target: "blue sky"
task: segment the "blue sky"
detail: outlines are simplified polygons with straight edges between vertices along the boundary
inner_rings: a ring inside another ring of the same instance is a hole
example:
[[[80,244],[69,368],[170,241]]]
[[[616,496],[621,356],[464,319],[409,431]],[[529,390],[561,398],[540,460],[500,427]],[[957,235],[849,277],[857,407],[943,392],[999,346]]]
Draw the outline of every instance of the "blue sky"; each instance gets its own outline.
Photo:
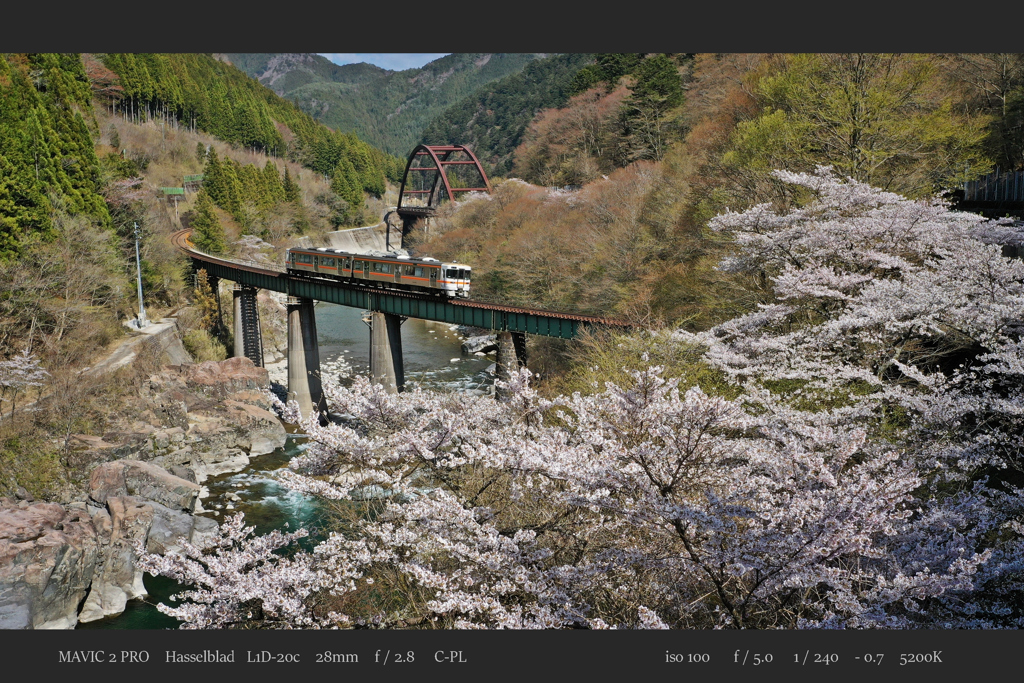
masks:
[[[421,67],[427,63],[444,56],[448,53],[319,53],[338,65],[366,62],[386,69],[398,71]]]

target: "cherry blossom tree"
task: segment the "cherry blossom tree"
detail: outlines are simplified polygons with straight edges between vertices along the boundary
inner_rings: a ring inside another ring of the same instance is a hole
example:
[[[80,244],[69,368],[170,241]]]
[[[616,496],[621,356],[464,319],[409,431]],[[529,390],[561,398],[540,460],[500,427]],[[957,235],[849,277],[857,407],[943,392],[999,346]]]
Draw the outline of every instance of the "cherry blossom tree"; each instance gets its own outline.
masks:
[[[704,349],[704,361],[744,389],[735,400],[707,394],[651,367],[593,394],[543,399],[530,387],[527,369],[509,379],[507,400],[415,390],[395,395],[357,376],[348,387],[324,382],[334,422],[303,421],[311,443],[280,477],[294,489],[340,501],[356,511],[353,521],[306,553],[274,554],[288,538],[247,540],[239,519],[226,523],[216,549],[186,548],[186,557],[143,560],[146,568],[198,586],[185,606],[163,609],[198,627],[230,626],[258,596],[270,626],[509,628],[807,628],[1021,627],[1022,491],[1019,485],[1022,351],[1017,325],[1024,316],[1024,268],[981,239],[993,226],[934,201],[912,202],[820,170],[814,175],[778,173],[808,194],[802,207],[781,212],[765,205],[715,218],[711,227],[733,233],[739,253],[726,267],[748,269],[766,283],[773,302],[705,333],[663,335],[658,342]],[[300,422],[296,405],[280,406],[286,420]]]
[[[40,367],[40,360],[26,349],[8,361],[0,361],[0,401],[10,401],[12,416],[16,408],[16,401],[19,394],[29,387],[42,386],[44,379],[50,374]]]
[[[970,554],[942,566],[906,572],[885,542],[903,528],[919,478],[896,452],[882,453],[868,445],[862,430],[783,424],[777,415],[752,416],[741,404],[680,388],[655,368],[637,375],[631,389],[610,386],[599,396],[542,400],[527,386],[528,370],[514,378],[512,400],[505,404],[481,397],[439,396],[421,390],[394,396],[358,377],[350,388],[329,387],[332,406],[347,417],[347,424],[306,423],[313,445],[293,462],[285,481],[297,489],[333,498],[364,499],[379,491],[374,510],[345,534],[334,534],[310,553],[274,562],[250,577],[236,568],[253,566],[252,551],[232,546],[225,585],[207,578],[210,571],[181,558],[148,559],[146,567],[204,587],[191,604],[164,610],[200,627],[233,624],[242,605],[273,585],[277,594],[309,595],[316,590],[342,595],[371,580],[385,591],[403,590],[407,599],[392,613],[335,614],[335,625],[370,623],[383,626],[422,621],[455,628],[650,627],[788,627],[819,624],[904,626],[903,603],[965,586],[985,556]],[[290,624],[319,624],[297,604],[274,614]],[[231,540],[239,532],[226,524]]]
[[[307,600],[312,593],[323,588],[325,576],[313,568],[313,557],[305,553],[295,553],[292,558],[277,552],[309,534],[302,529],[290,533],[274,532],[253,538],[254,527],[244,527],[244,515],[238,514],[228,518],[220,525],[218,537],[200,545],[182,541],[183,552],[163,556],[146,552],[140,543],[136,548],[138,567],[152,574],[161,574],[192,585],[191,589],[171,596],[171,602],[182,602],[178,605],[159,605],[160,611],[181,620],[186,629],[235,628],[315,628],[325,624],[345,623],[345,616],[330,614],[320,617],[308,607]],[[336,572],[329,577],[335,587],[342,573]]]
[[[1021,589],[1022,456],[1020,435],[1024,429],[1024,357],[1021,336],[1024,313],[1024,262],[1003,257],[998,243],[1019,243],[1022,230],[1005,221],[988,221],[976,215],[951,211],[940,200],[910,201],[820,169],[814,174],[775,173],[776,177],[809,194],[808,202],[794,210],[779,212],[765,205],[716,217],[710,227],[733,234],[740,254],[725,266],[759,274],[769,284],[774,300],[703,335],[675,334],[678,341],[705,345],[709,362],[741,384],[749,401],[783,402],[792,407],[813,405],[820,418],[865,426],[873,443],[890,443],[923,479],[914,497],[918,507],[902,534],[899,555],[916,567],[957,560],[968,552],[991,553],[966,592],[951,591],[932,601],[934,622],[966,626],[1021,625],[1020,604],[1006,597]]]

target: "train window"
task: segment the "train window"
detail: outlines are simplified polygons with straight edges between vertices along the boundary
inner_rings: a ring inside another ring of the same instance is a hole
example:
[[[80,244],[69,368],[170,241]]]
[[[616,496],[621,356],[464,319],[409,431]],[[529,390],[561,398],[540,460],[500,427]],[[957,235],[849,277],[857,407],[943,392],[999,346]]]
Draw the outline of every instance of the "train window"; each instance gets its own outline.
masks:
[[[459,269],[451,268],[445,271],[445,277],[451,279],[459,279]]]
[[[418,266],[414,268],[414,276],[419,277],[423,277],[424,275],[424,271],[423,267],[419,266]]]
[[[467,269],[463,269],[462,272],[462,278],[468,281],[469,280],[471,279],[471,271]]]
[[[323,257],[321,260],[321,265],[325,266],[334,267],[335,265],[335,259],[331,258]]]
[[[372,262],[371,264],[371,268],[372,272],[380,272],[380,264],[376,262]]]
[[[312,255],[306,254],[298,254],[297,259],[299,263],[309,264],[313,264],[313,259]]]
[[[353,270],[356,271],[362,272],[363,270],[363,261],[357,260],[354,263]]]

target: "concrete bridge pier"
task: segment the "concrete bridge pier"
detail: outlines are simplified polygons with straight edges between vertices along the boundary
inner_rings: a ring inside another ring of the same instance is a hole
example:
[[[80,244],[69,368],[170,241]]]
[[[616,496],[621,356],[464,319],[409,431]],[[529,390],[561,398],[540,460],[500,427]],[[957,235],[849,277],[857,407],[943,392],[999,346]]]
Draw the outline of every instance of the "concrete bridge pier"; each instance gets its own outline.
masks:
[[[235,284],[233,288],[233,357],[249,357],[257,367],[263,367],[264,363],[259,315],[257,303],[257,288],[245,285]]]
[[[289,297],[287,304],[288,330],[288,399],[297,401],[302,417],[307,417],[315,411],[322,416],[326,416],[326,405],[322,388],[314,306],[314,302],[311,298]]]
[[[406,318],[402,316],[372,311],[365,320],[370,328],[370,374],[373,382],[384,386],[389,393],[397,393],[404,388],[404,368],[400,327]]]
[[[422,230],[425,237],[429,236],[430,228],[430,215],[419,215],[399,214],[401,221],[401,230],[400,249],[409,249],[408,238],[411,233],[417,230]],[[389,235],[389,241],[394,249],[394,241]]]
[[[211,291],[211,293],[215,300],[217,312],[217,327],[218,331],[226,332],[226,327],[223,321],[223,313],[221,305],[220,290],[220,284],[221,278],[207,274],[207,281]]]
[[[509,381],[513,373],[526,365],[526,351],[525,332],[516,332],[502,331],[497,334],[498,348],[496,366],[496,379],[505,382]],[[503,401],[509,399],[509,393],[508,389],[496,386],[495,393],[496,398]]]

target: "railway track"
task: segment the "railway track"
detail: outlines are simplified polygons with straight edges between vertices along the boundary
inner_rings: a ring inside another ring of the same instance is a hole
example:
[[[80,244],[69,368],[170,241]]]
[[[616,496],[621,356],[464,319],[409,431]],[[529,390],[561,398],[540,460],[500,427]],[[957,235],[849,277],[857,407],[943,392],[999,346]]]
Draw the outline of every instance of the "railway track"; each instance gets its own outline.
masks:
[[[388,295],[424,301],[437,301],[440,297],[394,289],[366,287],[330,280],[288,273],[286,269],[271,266],[250,261],[236,261],[213,256],[197,250],[189,238],[191,230],[185,229],[172,233],[171,243],[195,261],[214,263],[222,266],[273,277],[306,281],[315,281],[343,288],[386,292]],[[443,298],[444,302],[453,305],[507,313],[549,317],[598,325],[627,328],[632,327],[631,323],[617,319],[571,313],[498,304],[471,299]]]

